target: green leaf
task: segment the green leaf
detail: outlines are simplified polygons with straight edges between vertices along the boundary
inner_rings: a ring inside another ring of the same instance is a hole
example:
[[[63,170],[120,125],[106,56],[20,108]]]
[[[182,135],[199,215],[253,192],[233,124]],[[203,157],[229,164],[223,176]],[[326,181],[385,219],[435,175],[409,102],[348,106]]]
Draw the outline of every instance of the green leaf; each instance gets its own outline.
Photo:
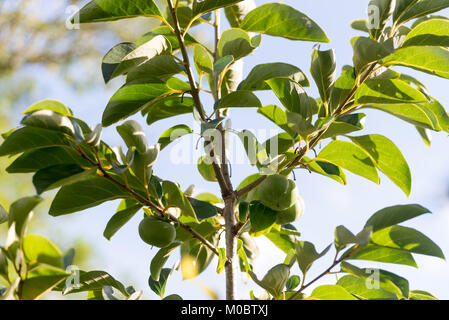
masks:
[[[27,278],[23,284],[22,291],[22,300],[35,300],[40,298],[40,297],[54,288],[67,278],[70,274],[61,269],[55,268],[38,268],[28,273]]]
[[[130,82],[126,84],[117,91],[110,100],[103,114],[103,118],[102,122],[104,128],[130,116],[145,108],[151,101],[159,97],[174,94],[178,91],[169,88],[166,82],[163,81],[156,78],[149,78],[147,79],[142,79]]]
[[[396,23],[400,17],[417,2],[420,0],[396,0],[396,6],[393,15],[393,19]]]
[[[330,100],[330,95],[331,87],[335,81],[336,75],[336,55],[335,50],[320,51],[319,48],[313,50],[312,57],[312,62],[310,71],[314,79],[319,91],[322,101],[326,103]]]
[[[414,229],[401,226],[395,225],[377,231],[373,233],[371,241],[376,245],[386,247],[404,250],[409,252],[432,256],[444,259],[444,255],[440,248],[430,239],[420,232]]]
[[[183,259],[187,256],[194,259],[195,263],[194,265],[190,264],[181,264],[181,268],[184,279],[188,276],[195,276],[203,272],[211,263],[215,256],[214,252],[213,252],[200,241],[197,239],[193,239],[186,242],[181,246],[181,259]],[[218,245],[218,233],[213,233],[206,237],[206,239],[216,246]],[[191,269],[187,272],[182,270],[186,267],[193,267],[198,274],[193,274]]]
[[[215,195],[211,193],[202,193],[197,195],[194,197],[198,200],[208,202],[212,204],[220,204],[224,202],[221,199]]]
[[[420,103],[429,101],[425,95],[402,80],[390,79],[370,79],[363,83],[356,92],[354,100],[356,104],[391,104],[408,102],[409,103]]]
[[[309,97],[303,88],[297,83],[287,78],[274,78],[266,81],[266,82],[285,108],[289,111],[300,114],[303,118],[308,119],[318,112],[318,108],[314,99]]]
[[[195,16],[203,14],[213,10],[223,8],[232,5],[241,1],[243,0],[202,0],[204,1],[198,0],[194,0],[193,5],[193,11]]]
[[[183,69],[179,63],[171,56],[157,56],[130,70],[127,74],[126,82],[132,82],[137,80],[146,78],[150,77],[154,77],[160,79],[164,81],[168,80],[172,76],[183,73]]]
[[[410,292],[410,300],[438,300],[437,298],[428,292],[420,290],[414,290]]]
[[[389,263],[405,265],[417,268],[417,265],[411,253],[405,251],[392,248],[385,247],[379,246],[369,245],[366,247],[360,247],[354,250],[349,259],[350,260],[362,260]]]
[[[411,205],[399,205],[385,208],[373,214],[368,220],[365,225],[365,227],[372,226],[374,232],[406,221],[430,212],[429,210],[417,204]]]
[[[298,68],[292,65],[284,63],[268,63],[266,64],[261,64],[254,67],[244,81],[240,83],[239,90],[265,90],[269,89],[269,88],[265,81],[275,78],[286,78],[303,86],[307,87],[309,84],[305,74]]]
[[[37,235],[28,234],[23,240],[23,251],[28,264],[32,265],[40,263],[50,265],[55,267],[62,268],[63,266],[63,258],[62,253],[58,247],[53,243],[44,237]]]
[[[303,139],[307,141],[315,136],[316,136],[317,132],[315,127],[306,119],[301,115],[293,112],[287,112],[287,117],[288,127],[303,138]]]
[[[393,12],[395,8],[396,0],[371,0],[369,3],[369,9],[370,19],[373,20],[370,30],[371,37],[375,40],[378,40],[381,35]]]
[[[95,177],[90,177],[85,179],[63,187],[57,193],[51,205],[49,213],[53,216],[58,216],[73,213],[97,206],[107,201],[123,198],[131,198],[131,195],[125,190],[111,181],[99,176]]]
[[[52,147],[50,148],[44,148],[25,152],[14,161],[6,170],[9,173],[26,173],[35,172],[48,167],[59,165],[79,164],[79,166],[88,167],[90,164],[85,160],[79,157],[78,155],[67,148],[59,147]]]
[[[199,221],[205,220],[210,218],[213,217],[217,216],[218,212],[216,207],[208,202],[195,199],[189,199],[190,203],[192,206]]]
[[[392,54],[386,57],[382,60],[382,64],[385,66],[393,65],[409,67],[429,74],[445,78],[449,78],[449,49],[441,47],[429,46],[416,46],[412,47],[408,47],[399,49]]]
[[[411,30],[412,29],[416,27],[420,24],[426,21],[428,21],[434,19],[439,19],[448,20],[449,18],[441,15],[428,15],[419,18],[415,20],[414,21],[411,26]]]
[[[116,212],[108,222],[103,234],[104,237],[109,240],[135,215],[141,208],[142,206],[138,204],[134,201],[129,199],[125,199],[121,201],[121,202]]]
[[[305,157],[303,157],[304,161],[308,163],[308,167],[311,171],[322,175],[330,178],[344,185],[347,183],[346,176],[342,169],[339,167],[330,163],[326,162],[318,161],[310,162],[312,159]]]
[[[127,297],[129,294],[126,289],[122,283],[118,281],[108,273],[103,271],[91,271],[87,272],[83,271],[79,271],[79,283],[71,283],[71,285],[67,287],[64,286],[62,294],[65,295],[75,293],[91,291],[101,291],[104,286],[109,286],[114,288],[118,290]]]
[[[151,278],[155,281],[160,281],[161,272],[163,271],[163,268],[168,259],[175,249],[179,247],[182,244],[179,242],[173,242],[168,246],[159,250],[153,258],[150,265]]]
[[[292,291],[296,289],[300,284],[301,281],[299,276],[295,275],[292,275],[287,282],[285,288],[286,286],[287,291]]]
[[[240,26],[243,29],[247,31],[263,33],[269,35],[287,38],[293,40],[300,40],[318,42],[329,42],[328,38],[322,29],[310,18],[301,12],[285,4],[275,3],[269,3],[258,7],[247,14]]]
[[[323,285],[314,289],[314,290],[311,295],[312,300],[313,299],[326,300],[359,300],[356,298],[347,291],[342,287],[338,285]]]
[[[288,122],[287,114],[279,107],[274,105],[270,105],[259,108],[257,112],[261,114],[284,130],[292,136],[293,136],[297,133],[289,127]]]
[[[368,20],[366,19],[357,19],[359,20],[355,20],[349,25],[354,29],[360,31],[369,33],[369,30],[367,24],[368,24]]]
[[[227,263],[226,254],[226,249],[224,248],[218,248],[219,254],[219,260],[216,272],[219,274],[222,273],[225,267],[226,261]]]
[[[333,122],[322,136],[321,139],[343,135],[364,129],[363,123],[364,125],[366,115],[361,113],[355,113],[339,117],[336,121]]]
[[[344,141],[337,141],[330,142],[319,154],[317,159],[324,161],[329,162],[335,165],[339,166],[376,183],[379,183],[379,177],[375,165],[368,154],[360,147],[352,143]]]
[[[378,42],[366,37],[358,37],[350,40],[352,44],[354,53],[353,57],[353,61],[355,69],[359,74],[370,64],[374,62],[378,61],[390,54],[390,52],[386,49],[384,45]]]
[[[256,282],[260,286],[269,292],[274,298],[278,298],[281,295],[290,275],[290,267],[284,264],[279,264],[270,269],[267,273],[262,280],[258,280],[256,275],[250,271],[249,273],[254,282]]]
[[[9,216],[7,212],[4,208],[4,207],[0,205],[0,224],[2,224],[8,221],[9,221]]]
[[[24,127],[14,131],[3,143],[0,147],[0,156],[11,155],[37,149],[49,147],[60,146],[68,147],[69,143],[68,139],[58,132],[41,128],[33,127]]]
[[[406,195],[409,196],[411,191],[411,172],[407,162],[401,152],[391,140],[381,135],[376,135],[368,135],[356,137],[350,137],[351,140],[369,154],[371,159],[378,169],[384,173],[387,177],[403,190]]]
[[[387,104],[389,105],[381,104],[370,104],[362,108],[367,108],[379,110],[390,114],[402,120],[417,126],[433,130],[438,130],[438,120],[434,114],[431,109],[437,102],[432,102],[428,103],[421,103]]]
[[[227,55],[233,56],[235,62],[236,61],[249,55],[259,46],[261,40],[260,36],[251,39],[248,33],[241,29],[236,28],[232,28],[223,32],[219,40],[218,45],[218,52],[220,57],[229,56]]]
[[[35,111],[26,115],[24,119],[21,122],[22,125],[33,127],[40,128],[62,132],[72,136],[75,134],[75,130],[73,124],[69,118],[56,112],[49,110],[38,110],[40,111]]]
[[[151,102],[142,112],[147,115],[147,124],[150,125],[160,120],[166,119],[172,117],[183,114],[192,113],[194,109],[194,100],[189,97],[183,97],[174,96],[159,100],[154,101],[156,102]]]
[[[432,140],[432,135],[430,130],[428,129],[416,126],[416,128],[418,132],[425,144],[429,147],[431,146]]]
[[[192,206],[180,189],[175,183],[169,181],[165,181],[162,183],[163,193],[168,207],[175,207],[181,209],[182,216],[187,217],[193,218],[193,222],[199,222],[195,212]]]
[[[63,103],[56,100],[51,100],[47,99],[35,103],[33,104],[24,111],[23,114],[28,114],[36,111],[43,110],[48,110],[56,112],[62,115],[68,116],[72,116],[73,115],[70,109],[63,104]]]
[[[374,286],[381,288],[396,294],[398,298],[409,298],[409,284],[408,280],[388,271],[382,270],[383,269],[365,268],[361,269],[353,265],[346,262],[341,262],[341,271],[345,272],[365,281],[366,284],[369,283]]]
[[[295,237],[293,237],[289,235],[283,234],[279,231],[274,228],[272,228],[269,233],[266,233],[265,236],[268,239],[277,247],[285,253],[288,254],[290,251],[295,249]]]
[[[431,14],[439,11],[449,7],[449,3],[445,0],[423,0],[419,1],[413,0],[402,0],[403,3],[401,7],[404,10],[402,11],[397,10],[401,13],[397,18],[397,22],[402,24],[410,20]]]
[[[271,209],[264,206],[260,201],[255,201],[250,204],[250,209],[249,207],[250,213],[251,231],[250,233],[254,236],[259,236],[268,233],[275,222],[277,213]]]
[[[233,108],[237,107],[238,108],[252,107],[259,108],[263,106],[260,101],[255,94],[250,91],[242,90],[238,90],[240,91],[235,91],[225,96],[218,101],[216,105],[216,109],[227,108]]]
[[[17,200],[11,204],[9,211],[9,220],[8,224],[9,228],[14,222],[15,224],[16,235],[19,237],[23,237],[27,223],[31,217],[31,213],[34,209],[42,200],[42,198],[38,196],[34,196],[32,197],[25,197]]]
[[[58,165],[45,168],[38,171],[33,176],[33,184],[36,189],[37,194],[41,194],[46,191],[61,187],[61,186],[70,184],[80,180],[89,175],[95,173],[96,169],[92,168],[88,170],[86,170],[75,164],[69,164],[67,165]]]
[[[102,63],[102,72],[105,83],[108,83],[114,76],[115,71],[125,57],[138,47],[133,43],[125,42],[117,45],[112,48],[104,57]]]
[[[201,45],[195,45],[193,49],[193,55],[194,59],[195,67],[197,71],[200,76],[205,75],[209,83],[209,87],[212,88],[214,87],[213,64],[213,59],[210,53]]]
[[[442,19],[433,19],[424,22],[413,28],[411,32],[407,36],[404,41],[402,47],[419,46],[430,46],[449,47],[449,21]]]
[[[110,76],[111,79],[116,77],[122,75],[126,74],[137,67],[141,66],[144,63],[158,56],[166,55],[170,55],[172,51],[171,43],[163,35],[159,35],[137,47],[132,51],[122,58],[118,65],[115,68]],[[147,74],[145,78],[152,76]]]
[[[231,27],[236,28],[240,27],[241,22],[243,21],[245,15],[247,14],[256,7],[255,1],[253,0],[245,0],[241,2],[231,6],[227,7],[224,9],[226,17]]]
[[[352,294],[362,299],[371,300],[399,300],[396,294],[392,292],[386,290],[382,288],[368,287],[366,281],[357,277],[350,275],[346,275],[341,278],[337,281],[337,285],[342,287]]]
[[[170,43],[173,51],[179,50],[180,48],[179,42],[177,36],[171,30],[168,26],[163,25],[154,29],[140,37],[135,43],[137,46],[141,46],[143,44],[160,35],[163,35]],[[198,43],[194,38],[187,33],[184,40],[187,47],[194,45]]]
[[[137,0],[130,2],[127,0],[95,0],[90,2],[86,5],[72,18],[72,22],[86,23],[118,20],[142,16],[147,17],[156,17],[161,16],[161,13],[153,0]]]
[[[213,67],[214,75],[218,76],[219,75],[222,73],[224,73],[225,75],[226,72],[234,62],[234,60],[233,56],[229,55],[228,55],[218,59],[214,64]]]
[[[194,133],[192,129],[186,125],[177,125],[165,131],[161,136],[158,141],[160,145],[160,150],[162,150],[175,140],[180,138],[188,134]]]
[[[358,243],[358,238],[349,230],[345,227],[341,225],[336,228],[334,233],[335,241],[334,239],[334,244],[337,250],[340,251],[350,244],[354,244]]]
[[[133,120],[129,120],[121,125],[116,127],[117,132],[118,132],[129,149],[131,149],[134,147],[141,153],[145,153],[147,150],[147,142],[145,134],[142,128],[139,123]]]
[[[331,244],[320,253],[317,252],[314,245],[312,243],[305,241],[301,241],[296,243],[296,256],[299,267],[303,274],[306,274],[314,262],[325,255],[331,247]]]
[[[333,111],[339,107],[342,103],[346,101],[351,91],[355,85],[356,79],[354,75],[356,71],[352,68],[348,69],[350,70],[343,71],[342,75],[337,79],[331,91],[330,104],[330,111]]]

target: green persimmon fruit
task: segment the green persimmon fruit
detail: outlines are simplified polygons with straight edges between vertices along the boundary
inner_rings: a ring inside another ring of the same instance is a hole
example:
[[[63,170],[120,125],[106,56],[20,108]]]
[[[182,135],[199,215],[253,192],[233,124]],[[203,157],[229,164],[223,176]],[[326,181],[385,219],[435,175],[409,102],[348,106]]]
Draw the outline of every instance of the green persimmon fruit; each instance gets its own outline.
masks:
[[[206,156],[204,156],[200,158],[198,162],[198,170],[202,177],[207,181],[214,182],[218,181],[216,177],[214,169],[212,164],[205,161]]]
[[[257,189],[257,196],[255,200],[259,200],[266,206],[273,210],[277,211],[281,211],[286,210],[292,206],[296,202],[297,194],[297,190],[295,182],[280,174],[276,174],[267,177],[259,186]]]
[[[149,245],[161,248],[165,247],[171,244],[175,240],[176,236],[176,232],[175,227],[171,224],[167,222],[162,221],[152,217],[145,217],[139,225],[139,234],[142,240]]]
[[[304,212],[304,202],[302,198],[298,194],[296,203],[288,209],[281,211],[278,212],[276,218],[276,223],[280,225],[283,225],[291,223],[301,218]]]

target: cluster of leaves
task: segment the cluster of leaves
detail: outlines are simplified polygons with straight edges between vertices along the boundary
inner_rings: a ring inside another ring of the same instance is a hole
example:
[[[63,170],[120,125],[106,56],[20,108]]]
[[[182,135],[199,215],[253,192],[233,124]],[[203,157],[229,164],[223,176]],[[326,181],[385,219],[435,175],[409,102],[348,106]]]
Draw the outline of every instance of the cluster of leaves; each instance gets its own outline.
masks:
[[[0,247],[0,285],[6,285],[6,287],[0,286],[0,300],[10,300],[14,299],[33,300],[40,298],[50,291],[59,291],[65,294],[89,291],[88,299],[100,297],[107,300],[116,299],[124,299],[131,300],[140,299],[142,291],[137,292],[131,287],[126,288],[105,271],[92,271],[88,272],[76,269],[72,266],[75,254],[75,250],[73,248],[64,253],[52,242],[41,235],[27,234],[27,227],[33,216],[33,209],[43,200],[38,195],[19,199],[12,203],[8,212],[0,205],[0,224],[7,223],[9,229],[5,241],[4,246]]]
[[[142,208],[145,214],[176,226],[176,240],[156,254],[151,264],[150,287],[163,298],[167,279],[174,269],[163,268],[174,249],[180,248],[184,278],[196,276],[209,266],[215,254],[219,259],[217,273],[233,264],[235,255],[242,270],[275,298],[298,298],[309,285],[304,282],[305,274],[315,260],[327,253],[328,249],[319,254],[311,243],[299,240],[300,234],[293,225],[278,225],[272,211],[259,202],[239,206],[269,174],[278,173],[287,176],[295,169],[306,169],[346,184],[344,169],[379,184],[380,170],[408,195],[411,189],[411,171],[400,151],[389,138],[377,134],[358,136],[352,134],[363,129],[364,109],[381,110],[414,125],[426,142],[430,144],[429,130],[449,132],[449,116],[440,103],[430,96],[424,85],[413,77],[393,70],[393,66],[404,66],[449,79],[449,20],[425,16],[449,6],[446,1],[372,0],[369,5],[377,7],[375,21],[355,21],[352,26],[369,34],[352,39],[354,51],[353,66],[345,66],[337,77],[335,51],[314,49],[310,71],[320,94],[316,100],[304,91],[310,84],[305,73],[294,65],[278,62],[256,65],[243,80],[240,76],[243,58],[253,53],[259,45],[263,34],[301,41],[328,42],[326,34],[315,22],[303,13],[285,4],[271,3],[256,7],[249,1],[167,1],[167,10],[161,10],[154,1],[96,0],[88,3],[75,17],[82,23],[109,21],[143,16],[159,18],[163,24],[131,43],[121,43],[112,48],[103,59],[102,69],[105,82],[122,75],[126,76],[126,82],[111,98],[104,111],[101,125],[92,130],[62,103],[46,100],[28,108],[21,127],[4,135],[6,140],[0,147],[0,157],[20,154],[6,170],[11,173],[34,173],[33,182],[38,193],[60,188],[51,205],[50,214],[56,216],[73,213],[116,199],[123,201],[106,227],[104,236],[109,239]],[[374,215],[361,233],[355,235],[343,227],[337,228],[335,245],[337,252],[334,264],[323,275],[340,263],[347,276],[340,279],[337,285],[317,288],[311,295],[316,298],[411,298],[431,296],[421,292],[409,292],[402,278],[381,270],[381,290],[363,292],[364,271],[345,262],[353,259],[415,265],[411,252],[443,257],[440,249],[418,231],[396,225],[428,211],[418,206],[390,207]],[[198,168],[206,180],[219,182],[223,200],[212,194],[195,194],[193,188],[182,192],[178,184],[156,176],[152,169],[160,152],[175,139],[194,131],[183,123],[171,128],[162,134],[157,144],[149,147],[142,129],[137,122],[129,120],[116,128],[128,149],[125,155],[120,147],[112,148],[101,140],[101,129],[124,120],[139,112],[145,116],[148,124],[182,114],[191,114],[200,125],[207,156],[214,159],[209,170],[202,157]],[[238,132],[252,164],[259,168],[259,173],[248,177],[234,191],[229,175],[225,149],[218,152],[220,142],[207,136],[209,131],[235,132],[223,124],[232,108],[254,108],[284,131],[262,144],[247,130]],[[259,281],[251,270],[258,251],[253,238],[262,234],[287,254],[286,263],[277,266]],[[198,25],[211,25],[219,32],[219,12],[223,7],[232,28],[218,35],[213,49],[189,36],[190,29]],[[274,105],[263,106],[256,94],[263,90],[271,90],[278,98],[282,107]],[[223,230],[237,240],[236,247],[217,248]],[[202,106],[200,94],[210,92],[215,102],[213,108]],[[302,283],[296,275],[289,279],[290,268],[296,260],[303,274]],[[315,158],[308,158],[319,142],[328,143]],[[190,63],[187,47],[192,47],[194,64]],[[404,24],[412,20],[417,22],[410,28]],[[203,77],[208,84],[203,88]]]

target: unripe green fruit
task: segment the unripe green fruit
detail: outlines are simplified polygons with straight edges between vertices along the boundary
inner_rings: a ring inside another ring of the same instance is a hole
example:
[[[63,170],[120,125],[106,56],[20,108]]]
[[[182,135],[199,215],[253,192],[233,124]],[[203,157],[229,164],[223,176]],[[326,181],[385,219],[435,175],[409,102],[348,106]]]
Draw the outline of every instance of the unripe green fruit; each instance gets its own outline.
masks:
[[[292,206],[296,202],[297,194],[297,190],[295,182],[280,174],[276,174],[267,177],[260,185],[257,189],[257,196],[255,200],[258,200],[271,209],[277,211],[281,211],[286,210]]]
[[[276,223],[280,225],[283,225],[291,223],[301,218],[304,212],[304,202],[302,198],[298,194],[297,199],[297,200],[295,204],[289,208],[283,211],[279,211],[277,214],[276,219]]]
[[[198,162],[198,170],[202,177],[207,181],[214,182],[218,181],[216,177],[213,165],[205,162],[205,158],[204,156],[200,158]]]
[[[167,222],[162,221],[152,217],[145,217],[139,225],[139,234],[142,240],[149,245],[161,248],[165,247],[171,244],[175,240],[176,236],[176,232],[175,227],[171,224]]]

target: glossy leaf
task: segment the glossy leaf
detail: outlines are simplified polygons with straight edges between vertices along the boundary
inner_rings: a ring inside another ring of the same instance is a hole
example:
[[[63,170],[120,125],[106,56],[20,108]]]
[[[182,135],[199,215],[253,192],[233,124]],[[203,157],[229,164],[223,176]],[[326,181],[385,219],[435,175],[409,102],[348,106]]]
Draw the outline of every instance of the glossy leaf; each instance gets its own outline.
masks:
[[[158,141],[160,145],[160,149],[162,150],[175,140],[180,138],[188,134],[194,133],[192,129],[186,125],[177,125],[165,131],[161,136]]]
[[[393,248],[374,246],[375,245],[370,245],[364,248],[358,248],[351,254],[350,259],[372,261],[379,262],[396,264],[405,265],[417,268],[417,265],[411,253]]]
[[[410,252],[437,257],[444,259],[444,255],[440,248],[430,239],[420,232],[414,229],[401,226],[395,225],[380,230],[373,233],[371,241],[376,245],[403,250]]]
[[[220,58],[228,55],[233,56],[235,62],[236,61],[249,55],[257,48],[260,43],[261,37],[257,36],[251,39],[248,33],[241,29],[236,28],[232,28],[223,32],[219,40],[218,45],[218,51]]]
[[[407,162],[401,152],[391,140],[381,135],[376,135],[368,135],[356,137],[350,137],[353,142],[359,146],[366,152],[369,154],[371,159],[378,169],[382,172],[399,187],[404,191],[407,196],[411,193],[411,172]]]
[[[269,88],[265,81],[275,78],[286,78],[291,80],[303,86],[309,86],[309,83],[304,73],[298,68],[292,65],[283,63],[268,63],[255,66],[251,71],[247,77],[239,86],[239,90],[265,90],[269,89]]]
[[[130,296],[126,289],[122,283],[118,281],[108,273],[103,271],[89,271],[91,272],[80,271],[79,276],[79,283],[75,284],[71,283],[70,287],[63,287],[63,295],[74,293],[92,291],[101,291],[104,286],[108,286],[112,287],[116,289],[126,296]]]
[[[430,46],[449,47],[449,21],[442,19],[433,19],[424,22],[413,28],[411,32],[407,36],[404,41],[402,47],[419,46]]]
[[[324,300],[359,300],[356,298],[347,291],[342,287],[337,285],[323,285],[314,289],[311,295],[312,300],[313,299]]]
[[[404,23],[412,19],[418,18],[424,16],[434,13],[449,7],[449,3],[445,0],[431,0],[411,1],[409,0],[408,3],[413,5],[405,7],[404,5],[404,10],[401,15],[397,19],[398,23]]]
[[[301,241],[296,243],[296,256],[299,267],[303,274],[306,274],[314,262],[325,255],[331,247],[331,244],[320,253],[317,252],[314,245],[312,243],[305,241]]]
[[[103,234],[104,237],[109,240],[135,215],[142,207],[134,201],[127,199],[121,200],[121,202],[116,212],[108,222]]]
[[[48,147],[62,146],[67,147],[69,143],[68,139],[58,132],[41,128],[33,127],[24,127],[14,131],[3,143],[0,147],[0,156],[11,155],[37,149]]]
[[[331,88],[335,80],[336,76],[336,55],[335,50],[320,51],[319,49],[315,49],[312,54],[312,62],[310,71],[314,79],[319,91],[322,101],[327,102],[329,101]]]
[[[162,184],[163,192],[168,207],[175,207],[181,209],[182,215],[186,217],[193,218],[193,221],[198,222],[198,219],[194,210],[192,206],[185,196],[176,184],[172,182],[168,181],[164,181]]]
[[[22,300],[34,300],[38,299],[43,295],[58,285],[67,278],[70,274],[58,268],[38,268],[28,273],[28,277],[23,284],[22,291]]]
[[[164,266],[170,256],[174,251],[177,248],[182,244],[179,242],[173,242],[173,243],[166,247],[159,250],[153,258],[150,265],[151,278],[155,281],[160,281],[160,277]]]
[[[194,0],[193,3],[193,11],[195,15],[203,14],[213,10],[226,7],[242,1],[243,0],[202,0],[204,1],[198,0]]]
[[[370,79],[360,86],[356,92],[354,100],[356,104],[379,104],[410,103],[423,103],[428,101],[426,96],[416,89],[412,87],[404,81],[392,79]]]
[[[263,33],[269,35],[282,37],[293,40],[299,40],[319,42],[329,42],[329,40],[324,32],[316,23],[303,13],[285,4],[275,3],[270,3],[258,7],[247,14],[240,26],[243,29],[247,31]]]
[[[345,289],[352,294],[362,299],[373,300],[398,300],[397,295],[394,293],[389,291],[382,288],[368,287],[366,281],[357,277],[350,275],[346,275],[338,280],[337,284]]]
[[[227,108],[233,108],[237,107],[238,108],[252,107],[259,108],[263,106],[260,101],[255,94],[250,91],[243,90],[239,90],[231,93],[225,96],[216,103],[216,109]]]
[[[49,240],[42,236],[29,234],[23,238],[23,250],[25,257],[27,261],[30,265],[34,265],[40,263],[50,265],[55,267],[62,268],[63,266],[63,258],[62,253],[58,247],[53,243]]]
[[[53,216],[58,216],[73,213],[97,206],[107,201],[123,198],[130,198],[131,196],[127,191],[114,183],[102,177],[90,177],[85,179],[63,187],[57,193],[51,205],[49,213]]]
[[[392,54],[386,57],[382,61],[383,65],[386,66],[393,65],[409,67],[429,74],[445,78],[449,78],[449,51],[447,48],[431,46],[415,46],[398,49]]]
[[[380,60],[391,53],[386,49],[384,45],[378,42],[366,37],[359,37],[351,39],[352,44],[354,52],[353,59],[354,66],[357,72],[359,73],[363,71],[365,67],[372,63]]]
[[[130,3],[128,0],[93,0],[83,7],[72,19],[73,22],[86,23],[94,22],[111,21],[142,16],[162,16],[157,6],[153,0],[145,1],[147,0],[137,0]]]
[[[345,169],[370,180],[376,183],[379,183],[379,177],[375,165],[368,154],[363,149],[356,145],[349,142],[336,140],[330,143],[320,152],[318,156],[319,160],[326,161]]]
[[[38,196],[33,196],[31,197],[26,197],[19,199],[12,203],[9,209],[9,219],[8,226],[10,227],[15,223],[16,236],[21,237],[24,235],[26,226],[31,216],[32,211],[42,200],[42,198]]]

